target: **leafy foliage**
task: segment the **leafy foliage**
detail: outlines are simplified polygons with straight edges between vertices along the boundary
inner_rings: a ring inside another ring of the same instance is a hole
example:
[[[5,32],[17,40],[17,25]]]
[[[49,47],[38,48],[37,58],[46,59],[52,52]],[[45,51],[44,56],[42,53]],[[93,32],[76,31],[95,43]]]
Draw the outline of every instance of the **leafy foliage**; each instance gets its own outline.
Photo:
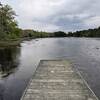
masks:
[[[0,8],[0,39],[16,38],[17,37],[20,35],[20,29],[19,29],[16,21],[15,18],[16,15],[12,8],[8,5],[2,5],[1,3]]]

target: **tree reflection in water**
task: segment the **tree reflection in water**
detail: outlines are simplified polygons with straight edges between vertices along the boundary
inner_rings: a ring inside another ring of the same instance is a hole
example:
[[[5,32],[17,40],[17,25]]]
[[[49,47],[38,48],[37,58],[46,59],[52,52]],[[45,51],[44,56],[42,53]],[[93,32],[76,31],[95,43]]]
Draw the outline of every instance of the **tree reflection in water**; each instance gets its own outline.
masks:
[[[18,56],[20,53],[20,48],[16,47],[12,47],[10,48],[6,48],[0,49],[0,76],[1,78],[6,77],[8,76],[16,70],[19,63],[19,56]]]

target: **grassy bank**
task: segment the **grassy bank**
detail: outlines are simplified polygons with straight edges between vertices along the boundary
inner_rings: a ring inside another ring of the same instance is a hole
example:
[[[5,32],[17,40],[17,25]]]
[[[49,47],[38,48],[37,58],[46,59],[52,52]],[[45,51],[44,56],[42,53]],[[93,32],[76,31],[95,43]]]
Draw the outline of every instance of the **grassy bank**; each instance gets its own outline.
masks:
[[[21,41],[21,39],[17,39],[15,40],[0,40],[0,48],[3,47],[8,47],[15,46],[19,46]]]
[[[27,38],[21,38],[13,39],[1,40],[0,41],[0,48],[7,47],[21,46],[20,45],[20,43],[23,41],[33,39],[35,38],[25,37]]]
[[[7,41],[0,41],[0,47],[5,47],[16,46],[20,45],[20,42],[18,41],[12,41],[14,42],[10,41],[9,42]]]

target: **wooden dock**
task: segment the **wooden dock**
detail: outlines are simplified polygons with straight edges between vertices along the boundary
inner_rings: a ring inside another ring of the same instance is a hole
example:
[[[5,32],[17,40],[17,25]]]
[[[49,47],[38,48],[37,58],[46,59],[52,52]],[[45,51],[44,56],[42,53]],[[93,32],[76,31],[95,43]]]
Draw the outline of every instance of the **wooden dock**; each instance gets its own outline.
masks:
[[[91,89],[90,89],[88,85],[82,77],[80,73],[72,66],[72,64],[67,61],[63,60],[44,60],[44,61],[42,60],[36,70],[35,75],[34,73],[33,77],[29,83],[29,84],[26,89],[21,99],[22,100],[98,100],[98,99]]]

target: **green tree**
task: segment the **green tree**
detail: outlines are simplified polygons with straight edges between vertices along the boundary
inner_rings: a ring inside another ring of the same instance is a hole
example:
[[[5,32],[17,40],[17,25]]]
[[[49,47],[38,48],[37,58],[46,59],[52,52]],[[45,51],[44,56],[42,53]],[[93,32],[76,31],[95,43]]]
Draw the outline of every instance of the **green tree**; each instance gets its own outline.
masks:
[[[16,38],[14,37],[19,36],[19,31],[16,20],[15,19],[16,14],[15,13],[12,8],[8,5],[4,5],[0,4],[0,39],[11,38]]]

